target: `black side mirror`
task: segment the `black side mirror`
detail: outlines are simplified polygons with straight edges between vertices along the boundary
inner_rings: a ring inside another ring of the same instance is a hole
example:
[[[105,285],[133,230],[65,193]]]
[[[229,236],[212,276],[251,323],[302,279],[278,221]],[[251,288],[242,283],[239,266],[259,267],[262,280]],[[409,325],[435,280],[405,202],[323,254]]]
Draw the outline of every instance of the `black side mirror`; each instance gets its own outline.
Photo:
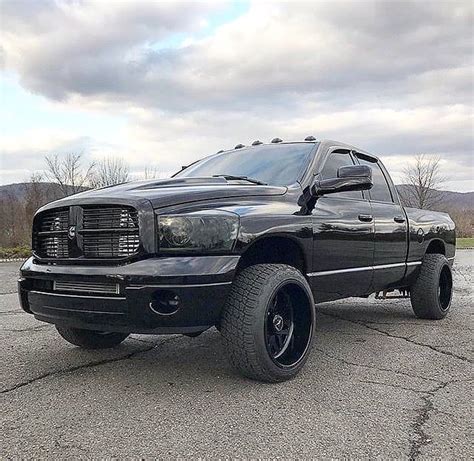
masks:
[[[372,178],[372,171],[370,167],[365,165],[351,165],[349,166],[344,166],[339,168],[337,174],[337,178],[334,178],[316,181],[311,190],[313,196],[321,196],[327,194],[348,191],[358,191],[371,189],[373,185]]]

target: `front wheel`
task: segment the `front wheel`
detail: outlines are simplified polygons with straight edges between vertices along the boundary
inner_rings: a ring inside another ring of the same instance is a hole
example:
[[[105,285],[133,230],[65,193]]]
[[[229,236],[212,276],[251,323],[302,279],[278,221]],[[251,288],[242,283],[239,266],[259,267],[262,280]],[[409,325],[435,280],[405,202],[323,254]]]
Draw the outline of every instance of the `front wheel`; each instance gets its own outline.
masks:
[[[235,279],[221,318],[221,331],[231,363],[241,374],[252,379],[268,382],[280,382],[293,378],[303,367],[310,353],[315,324],[315,312],[313,296],[306,280],[296,268],[281,264],[260,264],[244,269]]]
[[[61,337],[70,343],[85,349],[102,349],[111,348],[116,346],[125,340],[129,335],[125,333],[95,331],[68,327],[64,327],[56,325],[56,328]]]
[[[418,318],[438,320],[444,318],[447,314],[450,308],[452,295],[453,281],[451,268],[445,256],[440,254],[425,254],[417,279],[410,289],[410,295],[412,307],[415,314]]]

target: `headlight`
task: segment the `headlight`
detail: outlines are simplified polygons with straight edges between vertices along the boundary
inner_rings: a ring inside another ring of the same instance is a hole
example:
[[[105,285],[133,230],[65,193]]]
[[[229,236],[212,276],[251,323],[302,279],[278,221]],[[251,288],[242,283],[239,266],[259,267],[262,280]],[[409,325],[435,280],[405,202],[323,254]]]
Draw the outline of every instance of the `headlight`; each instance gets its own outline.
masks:
[[[158,215],[158,233],[160,250],[175,251],[179,250],[184,251],[226,251],[231,250],[237,237],[239,222],[239,217],[231,213],[217,210],[213,210],[177,215]]]

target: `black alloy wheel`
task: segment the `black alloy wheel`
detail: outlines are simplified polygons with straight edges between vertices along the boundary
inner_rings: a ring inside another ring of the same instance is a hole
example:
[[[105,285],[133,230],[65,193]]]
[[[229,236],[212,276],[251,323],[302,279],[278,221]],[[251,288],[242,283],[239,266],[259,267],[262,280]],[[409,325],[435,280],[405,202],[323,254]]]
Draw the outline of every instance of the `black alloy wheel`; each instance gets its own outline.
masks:
[[[246,377],[267,382],[281,382],[295,377],[303,367],[309,355],[314,335],[315,312],[313,295],[306,279],[298,269],[284,264],[260,264],[243,269],[234,281],[221,317],[220,325],[229,359],[234,368]]]
[[[303,305],[303,309],[299,306],[294,306],[295,302],[301,300],[301,295],[300,288],[294,284],[283,284],[275,293],[268,307],[265,326],[266,344],[268,352],[272,360],[278,365],[284,367],[295,365],[304,355],[312,333],[312,326],[310,310],[308,305]]]
[[[443,311],[449,309],[452,295],[452,279],[451,272],[449,266],[444,266],[441,271],[439,279],[438,292],[438,298],[440,306]]]

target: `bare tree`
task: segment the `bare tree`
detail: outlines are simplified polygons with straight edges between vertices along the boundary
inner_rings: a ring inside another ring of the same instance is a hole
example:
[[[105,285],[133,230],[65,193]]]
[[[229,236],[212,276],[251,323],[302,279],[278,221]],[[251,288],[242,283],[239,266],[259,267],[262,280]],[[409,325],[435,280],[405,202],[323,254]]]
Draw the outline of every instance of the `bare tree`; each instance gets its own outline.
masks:
[[[46,177],[50,181],[58,184],[63,195],[66,196],[77,193],[88,187],[93,175],[96,163],[92,162],[85,166],[83,164],[83,154],[69,153],[63,156],[59,156],[58,154],[45,156],[47,168]]]
[[[147,180],[148,179],[154,179],[160,176],[157,167],[147,167],[149,166],[145,167],[143,174],[143,179]]]
[[[129,181],[129,168],[122,158],[103,158],[96,166],[95,170],[91,176],[90,183],[93,188],[104,187],[123,183]]]
[[[443,203],[445,195],[442,189],[446,179],[441,173],[441,161],[440,157],[430,157],[423,154],[415,156],[415,162],[404,169],[403,181],[404,187],[400,189],[400,195],[404,205],[424,209],[438,209]]]
[[[31,239],[31,232],[33,217],[36,211],[45,204],[58,198],[58,190],[50,184],[46,183],[44,174],[36,172],[30,175],[29,182],[24,183],[23,187],[24,195],[19,212],[22,210],[24,214],[23,219],[24,230],[23,234],[26,236],[25,243],[29,244]]]
[[[12,191],[7,190],[0,195],[0,247],[10,247],[18,245],[20,240],[18,229],[19,229],[18,222],[18,211],[19,201]]]
[[[474,209],[461,209],[463,210],[456,209],[452,209],[448,211],[456,226],[456,236],[461,238],[466,237],[470,237],[474,236]]]
[[[49,201],[47,196],[47,192],[44,181],[44,175],[40,173],[36,172],[31,175],[29,181],[24,184],[24,202],[25,210],[27,214],[32,216],[36,211],[36,210]]]

